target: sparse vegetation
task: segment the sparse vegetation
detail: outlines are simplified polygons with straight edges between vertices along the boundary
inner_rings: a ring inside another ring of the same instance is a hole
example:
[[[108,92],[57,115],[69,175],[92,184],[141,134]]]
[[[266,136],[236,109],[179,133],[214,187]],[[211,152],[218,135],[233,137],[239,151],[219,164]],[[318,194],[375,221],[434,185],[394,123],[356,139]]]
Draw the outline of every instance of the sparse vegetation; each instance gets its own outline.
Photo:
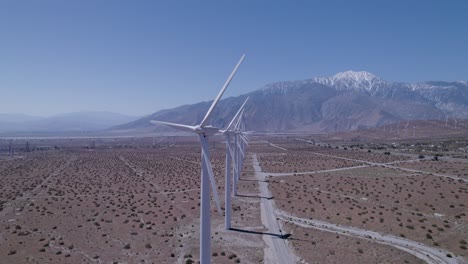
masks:
[[[14,222],[1,224],[2,234],[19,243],[2,248],[4,257],[18,258],[24,247],[32,247],[36,255],[72,263],[81,251],[103,262],[131,262],[129,258],[111,259],[100,251],[123,251],[130,254],[141,249],[157,261],[175,260],[177,253],[184,252],[183,264],[197,262],[189,252],[195,252],[193,247],[198,241],[196,234],[199,209],[199,148],[190,142],[181,144],[174,149],[145,148],[143,144],[133,148],[94,149],[92,153],[60,146],[60,155],[53,152],[30,157],[27,161],[17,160],[0,164],[5,179],[0,196],[3,208]],[[456,254],[466,254],[466,238],[454,229],[466,220],[467,184],[450,178],[436,176],[435,174],[445,174],[468,179],[465,164],[443,159],[436,161],[415,155],[411,157],[398,155],[400,146],[385,148],[354,144],[339,148],[330,145],[304,144],[290,139],[278,139],[277,145],[284,147],[289,151],[255,144],[251,145],[266,172],[295,173],[290,176],[277,176],[266,178],[277,207],[291,214],[395,235],[445,249]],[[295,247],[312,247],[334,259],[342,256],[339,250],[326,248],[328,243],[339,245],[349,238],[334,235],[323,241],[324,236],[308,230],[302,234],[294,233],[287,241]],[[249,220],[260,226],[256,199],[248,197],[234,203],[233,210],[239,222],[245,223]],[[254,261],[240,250],[233,253],[220,246],[213,251],[212,257],[224,261],[249,263],[261,261],[262,254]],[[351,249],[362,257],[368,257],[368,247],[375,247],[361,240]],[[214,166],[218,189],[223,196],[223,166]],[[241,181],[246,193],[254,193],[259,190],[257,181]],[[213,149],[214,164],[224,164],[223,149]],[[219,245],[223,245],[226,234],[217,231],[212,234]],[[15,200],[20,215],[14,216],[15,210],[6,205]],[[27,195],[35,196],[21,204],[19,197]],[[446,236],[453,237],[455,243],[441,243]],[[241,177],[251,177],[252,173],[246,172]],[[405,168],[425,173],[405,171]],[[421,152],[430,157],[436,154]],[[213,214],[215,221],[222,219]],[[390,148],[392,155],[385,154]],[[252,220],[252,213],[258,217]],[[417,158],[422,160],[408,162]],[[309,174],[305,172],[322,171]]]

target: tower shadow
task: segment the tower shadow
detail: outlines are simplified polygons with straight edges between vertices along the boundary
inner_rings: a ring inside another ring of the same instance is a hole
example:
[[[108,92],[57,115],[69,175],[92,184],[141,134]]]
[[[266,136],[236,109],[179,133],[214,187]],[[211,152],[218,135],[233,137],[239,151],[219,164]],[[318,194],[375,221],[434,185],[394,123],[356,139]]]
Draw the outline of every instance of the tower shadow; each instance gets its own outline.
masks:
[[[269,197],[254,195],[248,195],[238,194],[235,196],[249,198],[254,198],[265,199],[270,200],[274,198],[273,196]]]
[[[248,181],[263,182],[267,182],[265,180],[251,179],[239,179],[239,181]]]
[[[248,230],[241,229],[235,228],[231,228],[230,230],[232,231],[244,233],[260,235],[268,235],[276,237],[282,239],[287,239],[292,235],[290,234],[276,234],[268,232],[264,232]]]

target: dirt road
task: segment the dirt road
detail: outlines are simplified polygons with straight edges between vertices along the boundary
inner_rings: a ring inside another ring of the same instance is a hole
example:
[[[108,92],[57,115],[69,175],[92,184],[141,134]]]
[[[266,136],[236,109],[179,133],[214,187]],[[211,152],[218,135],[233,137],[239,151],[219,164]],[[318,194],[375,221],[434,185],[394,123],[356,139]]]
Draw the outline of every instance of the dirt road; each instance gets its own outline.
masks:
[[[324,231],[336,233],[340,233],[344,235],[370,240],[374,242],[391,246],[407,252],[415,256],[428,263],[440,264],[444,263],[451,264],[466,263],[463,259],[459,258],[449,257],[447,255],[454,256],[454,254],[439,248],[435,248],[421,243],[395,236],[389,235],[384,235],[377,232],[346,226],[338,225],[322,221],[310,219],[301,218],[293,216],[285,212],[279,212],[278,215],[282,220],[307,228],[312,228]]]
[[[261,206],[261,216],[263,225],[268,229],[269,233],[278,234],[278,236],[274,236],[267,234],[263,234],[263,239],[267,245],[264,254],[264,262],[267,263],[290,264],[297,263],[296,258],[288,247],[285,239],[281,238],[282,232],[280,224],[276,219],[275,206],[273,200],[269,199],[262,199]],[[268,188],[268,183],[264,181],[264,175],[261,170],[256,154],[253,154],[253,165],[256,177],[262,181],[259,182],[261,195],[263,197],[271,197],[271,194]]]

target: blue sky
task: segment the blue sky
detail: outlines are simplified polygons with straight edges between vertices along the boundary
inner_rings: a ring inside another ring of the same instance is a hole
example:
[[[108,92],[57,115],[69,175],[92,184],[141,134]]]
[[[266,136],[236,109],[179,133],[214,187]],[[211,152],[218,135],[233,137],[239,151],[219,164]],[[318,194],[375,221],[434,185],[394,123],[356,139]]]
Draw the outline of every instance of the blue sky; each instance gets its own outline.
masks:
[[[285,80],[307,79],[316,76],[328,76],[344,70],[367,70],[387,80],[402,81],[447,80],[468,80],[468,1],[266,1],[256,0],[234,1],[163,1],[69,0],[41,1],[5,0],[0,2],[0,113],[20,113],[46,115],[85,110],[110,111],[133,115],[145,115],[161,109],[213,99],[242,53],[247,52],[247,57],[225,96],[235,96],[257,89],[270,82]]]

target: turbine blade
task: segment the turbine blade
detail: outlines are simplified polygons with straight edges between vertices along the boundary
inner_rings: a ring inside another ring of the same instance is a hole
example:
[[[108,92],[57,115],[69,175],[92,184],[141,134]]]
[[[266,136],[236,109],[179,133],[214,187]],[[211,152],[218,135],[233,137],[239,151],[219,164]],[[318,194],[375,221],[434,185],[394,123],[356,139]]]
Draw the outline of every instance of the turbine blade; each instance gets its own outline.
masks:
[[[206,167],[207,168],[210,180],[214,198],[217,208],[218,213],[221,214],[221,211],[220,202],[217,190],[214,176],[210,159],[209,151],[209,147],[207,139],[203,135],[199,135],[200,143],[201,143],[204,160]]]
[[[228,152],[233,160],[234,157],[234,153],[231,147],[231,143],[227,144],[228,150]]]
[[[241,113],[240,113],[239,117],[236,122],[235,128],[234,129],[235,131],[239,131],[240,129],[240,125],[242,117],[243,114],[245,109],[242,109]]]
[[[244,155],[244,153],[241,146],[239,142],[238,143],[238,148],[240,152],[242,155],[243,157]]]
[[[175,129],[184,131],[189,132],[194,132],[195,130],[195,126],[191,126],[187,125],[173,123],[161,121],[159,121],[153,120],[149,123],[156,124],[167,126]]]
[[[213,111],[216,106],[224,93],[226,89],[230,83],[235,74],[245,57],[245,54],[243,54],[241,58],[235,67],[226,81],[221,90],[213,102],[209,109],[204,118],[200,124],[201,127],[204,127]]]
[[[244,143],[245,144],[248,146],[248,141],[245,139],[243,134],[240,134],[240,137],[241,139]]]
[[[243,110],[245,105],[249,99],[249,98],[248,96],[237,112],[234,117],[231,121],[226,129],[226,131],[229,131],[234,123],[235,121],[239,116]]]

